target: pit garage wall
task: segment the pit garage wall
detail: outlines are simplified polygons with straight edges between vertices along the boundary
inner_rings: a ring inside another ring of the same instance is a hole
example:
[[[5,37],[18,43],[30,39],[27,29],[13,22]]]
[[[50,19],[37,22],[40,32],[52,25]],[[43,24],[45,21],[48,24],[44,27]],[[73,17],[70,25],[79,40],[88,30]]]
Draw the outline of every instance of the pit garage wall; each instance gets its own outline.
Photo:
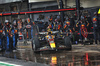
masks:
[[[47,1],[47,2],[37,2],[37,3],[33,3],[33,4],[31,4],[32,6],[31,6],[32,11],[42,11],[42,10],[54,10],[54,9],[58,9],[58,4],[57,1],[50,1],[50,2]],[[37,19],[39,18],[39,15],[43,15],[44,16],[44,19],[42,20],[43,22],[48,22],[49,19],[51,15],[59,15],[59,12],[53,12],[53,13],[39,13],[39,14],[34,14],[32,15],[33,17],[32,17],[34,21],[38,21]],[[43,5],[41,6],[41,5]],[[41,21],[41,20],[40,21]]]
[[[80,6],[84,8],[91,8],[93,9],[88,9],[89,14],[91,15],[91,19],[93,17],[93,13],[98,11],[98,7],[100,7],[100,0],[80,0]],[[76,2],[75,1],[77,0],[65,0],[66,4],[64,3],[65,4],[65,8],[67,8],[76,7]],[[93,7],[95,8],[92,8]]]
[[[80,3],[81,7],[88,8],[89,7],[93,7],[100,6],[100,0],[80,0]],[[76,3],[75,0],[66,0],[66,4],[64,5],[68,8],[69,7],[76,7]]]
[[[34,19],[34,21],[38,21],[39,15],[44,15],[44,19],[40,20],[43,22],[48,22],[48,20],[49,20],[51,15],[55,16],[53,15],[59,15],[59,12],[55,12],[53,13],[47,13],[39,14],[35,14],[33,15]]]
[[[57,1],[55,0],[29,0],[29,3],[40,2],[51,1]]]
[[[81,7],[84,7],[84,8],[97,7],[97,6],[100,6],[100,0],[80,0],[80,5],[81,5]],[[73,8],[76,7],[76,2],[75,2],[76,0],[63,0],[63,3],[64,3],[64,8]],[[39,14],[35,14],[33,15],[34,16],[34,20],[37,20],[38,17],[39,15]],[[44,14],[47,16],[51,15],[51,13]],[[40,5],[38,4],[35,7],[32,8],[40,7]],[[42,8],[44,5],[47,5],[48,3],[44,4],[43,6],[41,6]],[[59,15],[59,13],[54,13],[54,14]],[[58,3],[52,3],[53,5]],[[47,19],[45,21],[47,21]],[[50,3],[49,3],[50,4]],[[53,13],[52,13],[53,14]]]
[[[11,6],[17,6],[17,12],[20,11],[28,11],[27,2],[16,2],[14,3],[10,3],[4,4],[0,4],[0,8],[2,8],[6,11],[4,12],[14,12],[12,11],[11,10]],[[4,22],[6,19],[10,21],[11,22],[15,19],[21,18],[24,19],[28,18],[28,15],[15,15],[11,16],[4,16],[0,17],[0,21],[4,23]]]
[[[0,0],[0,4],[9,3],[14,2],[23,1],[21,0]]]

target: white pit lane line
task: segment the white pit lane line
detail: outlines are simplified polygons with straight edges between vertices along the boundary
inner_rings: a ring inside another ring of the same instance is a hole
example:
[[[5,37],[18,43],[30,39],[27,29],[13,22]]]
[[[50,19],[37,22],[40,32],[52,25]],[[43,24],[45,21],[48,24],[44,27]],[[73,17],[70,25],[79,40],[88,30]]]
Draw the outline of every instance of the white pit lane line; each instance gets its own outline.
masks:
[[[0,61],[0,65],[5,66],[21,66],[23,65],[19,65],[10,63]]]

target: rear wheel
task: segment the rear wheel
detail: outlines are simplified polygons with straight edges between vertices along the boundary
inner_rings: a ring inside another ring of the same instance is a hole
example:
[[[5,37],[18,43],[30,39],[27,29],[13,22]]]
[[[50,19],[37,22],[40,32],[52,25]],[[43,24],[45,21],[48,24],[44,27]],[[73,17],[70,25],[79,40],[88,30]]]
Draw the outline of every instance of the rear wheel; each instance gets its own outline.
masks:
[[[32,44],[32,48],[34,51],[35,52],[39,47],[40,49],[40,43],[38,39],[38,26],[34,25],[36,26],[33,26],[33,32],[32,33],[33,37]]]
[[[71,51],[72,47],[72,43],[70,38],[69,37],[65,37],[64,42],[65,46],[69,48]]]
[[[34,38],[32,41],[32,48],[35,52],[39,47],[40,49],[40,44],[38,38]]]

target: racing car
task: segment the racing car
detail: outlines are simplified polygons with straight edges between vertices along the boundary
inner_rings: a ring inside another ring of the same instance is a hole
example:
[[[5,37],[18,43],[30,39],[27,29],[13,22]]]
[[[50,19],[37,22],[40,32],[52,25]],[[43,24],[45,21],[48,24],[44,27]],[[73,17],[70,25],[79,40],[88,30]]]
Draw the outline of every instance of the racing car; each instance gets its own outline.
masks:
[[[62,50],[60,49],[67,50],[65,49],[70,50],[72,49],[72,44],[71,39],[67,36],[65,35],[67,34],[62,34],[58,31],[51,31],[49,32],[41,32],[35,33],[36,35],[34,37],[32,41],[32,50],[33,48],[34,52],[47,51],[53,51]]]

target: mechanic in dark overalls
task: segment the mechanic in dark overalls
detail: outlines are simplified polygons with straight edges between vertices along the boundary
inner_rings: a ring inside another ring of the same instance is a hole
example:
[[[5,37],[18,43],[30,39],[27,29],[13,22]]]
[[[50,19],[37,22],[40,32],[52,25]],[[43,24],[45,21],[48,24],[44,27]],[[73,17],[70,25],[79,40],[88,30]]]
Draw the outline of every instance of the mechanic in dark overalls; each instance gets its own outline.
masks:
[[[53,31],[56,31],[57,26],[55,20],[53,23]]]
[[[97,40],[99,39],[99,22],[98,19],[97,12],[94,12],[94,16],[92,20],[93,22],[93,30],[94,34],[95,44],[97,44]],[[99,40],[99,41],[100,41],[100,40]]]
[[[32,26],[31,29],[31,38],[34,39],[32,38],[37,37],[37,35],[39,31],[39,29],[37,25],[36,25],[34,21],[33,21],[31,25]]]
[[[8,50],[12,49],[13,41],[11,31],[12,33],[11,29],[12,31],[12,26],[11,28],[10,24],[8,20],[5,20],[5,25],[4,29],[6,42],[6,50]]]
[[[49,20],[49,24],[51,24],[51,31],[53,31],[54,24],[53,21],[53,15],[51,15]]]
[[[56,23],[57,27],[56,25],[58,31],[62,30],[62,24],[60,16],[57,16],[56,20],[57,19]]]
[[[56,19],[56,16],[53,16],[52,19],[52,25],[53,31],[56,31],[57,27],[55,19]]]
[[[18,27],[17,20],[15,20],[14,19],[12,28],[13,38],[13,50],[16,50],[17,41],[18,35]]]
[[[51,17],[49,20],[49,27],[51,30],[52,32],[53,30],[53,25],[54,27],[53,22]]]
[[[84,28],[90,24],[86,21],[85,22],[84,16],[81,16],[81,20],[77,22],[76,27],[77,27],[81,28],[79,30],[80,35],[79,33],[80,39],[81,40],[78,40],[83,42],[83,37],[81,32],[82,30],[82,26]]]
[[[31,27],[31,21],[29,17],[27,20],[26,31],[27,39],[31,39],[31,29],[32,25]]]
[[[88,32],[92,32],[93,31],[92,26],[93,28],[93,23],[90,15],[88,13],[88,16],[86,16],[86,21],[90,22],[89,23],[89,26],[87,28]]]
[[[2,50],[6,48],[4,48],[3,39],[4,41],[3,36],[3,25],[0,21],[0,49]]]
[[[88,27],[87,25],[87,30],[89,33],[87,37],[90,42],[90,44],[93,44],[93,38],[94,38],[92,33],[90,32],[93,32],[93,24],[90,14],[88,12],[88,15],[86,17],[86,21],[88,21],[89,25]]]
[[[77,44],[78,43],[77,40],[79,38],[75,38],[78,37],[76,33],[75,32],[75,21],[73,20],[75,20],[73,16],[74,15],[71,15],[70,20],[71,27],[72,33],[72,42]]]
[[[75,21],[73,20],[75,20],[73,16],[70,17],[70,21],[72,28],[72,30],[75,31]]]
[[[63,27],[64,25],[63,29],[64,27],[64,32],[67,32],[67,36],[72,33],[71,25],[69,17],[64,24]]]
[[[51,31],[56,31],[57,29],[57,25],[55,21],[53,21],[52,24],[52,28],[53,30]]]

